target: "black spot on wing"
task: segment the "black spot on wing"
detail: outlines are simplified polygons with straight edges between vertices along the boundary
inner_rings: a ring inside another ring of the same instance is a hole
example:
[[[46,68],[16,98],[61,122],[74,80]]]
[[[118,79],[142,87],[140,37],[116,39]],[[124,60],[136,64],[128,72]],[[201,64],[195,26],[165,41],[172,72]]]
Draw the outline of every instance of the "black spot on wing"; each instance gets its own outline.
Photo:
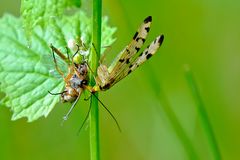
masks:
[[[149,44],[146,48],[146,49],[144,53],[146,56],[148,53],[148,51],[150,46]]]
[[[126,50],[126,51],[129,55],[130,51],[127,49]]]
[[[145,40],[146,39],[139,37],[137,37],[136,40],[137,42],[141,39],[144,44]]]
[[[74,63],[74,65],[77,69],[78,68],[78,64],[76,63]]]
[[[119,59],[119,62],[122,62],[120,63],[124,62],[124,59]]]
[[[110,88],[111,87],[110,83],[108,83],[101,88],[105,90],[106,90]]]
[[[128,73],[129,74],[133,71],[131,70],[129,70]]]
[[[146,57],[148,59],[153,55],[149,53]]]
[[[148,49],[145,53],[146,56],[148,53]]]
[[[161,45],[164,39],[164,35],[161,35],[158,41],[159,44]]]
[[[138,32],[136,32],[133,37],[134,41],[137,37],[138,35]]]
[[[126,64],[129,64],[130,63],[129,58],[126,60]]]
[[[141,49],[139,47],[135,47],[135,48],[137,52]]]
[[[145,27],[145,29],[148,33],[150,31],[150,27]]]
[[[154,41],[154,45],[156,43],[158,38],[157,37]]]
[[[152,16],[148,16],[148,17],[144,19],[144,23],[147,23],[152,21]]]
[[[142,38],[142,42],[144,43],[145,41],[146,40]]]

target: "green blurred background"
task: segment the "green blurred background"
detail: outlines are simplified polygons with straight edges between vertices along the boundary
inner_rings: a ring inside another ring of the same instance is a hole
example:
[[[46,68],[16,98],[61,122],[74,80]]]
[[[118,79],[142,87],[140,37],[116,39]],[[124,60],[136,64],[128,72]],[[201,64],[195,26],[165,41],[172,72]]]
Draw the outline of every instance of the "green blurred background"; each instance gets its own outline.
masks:
[[[229,1],[225,0],[206,0],[198,1],[188,0],[182,1],[178,0],[170,1],[164,0],[132,1],[120,0],[104,0],[103,5],[104,15],[108,15],[112,26],[119,28],[114,36],[118,38],[109,51],[113,57],[129,42],[138,26],[147,15],[153,15],[153,22],[147,44],[160,33],[164,33],[165,37],[162,47],[156,56],[110,90],[106,92],[101,93],[100,97],[117,118],[123,130],[120,134],[109,114],[100,107],[100,137],[101,159],[106,160],[124,160],[189,159],[213,159],[214,157],[199,118],[199,114],[187,81],[184,74],[184,64],[190,64],[206,108],[207,113],[221,154],[222,159],[238,159],[240,148],[240,69],[240,1],[236,0]],[[69,105],[58,104],[47,118],[42,118],[32,123],[27,123],[25,119],[11,121],[11,113],[8,108],[0,107],[0,160],[19,159],[29,160],[56,159],[60,160],[71,159],[78,159],[89,160],[89,147],[88,124],[79,136],[75,135],[83,120],[89,104],[83,100],[63,127],[60,124],[62,117],[68,109]],[[7,12],[19,16],[20,2],[15,0],[0,1],[0,16]],[[88,3],[85,7],[92,6]]]

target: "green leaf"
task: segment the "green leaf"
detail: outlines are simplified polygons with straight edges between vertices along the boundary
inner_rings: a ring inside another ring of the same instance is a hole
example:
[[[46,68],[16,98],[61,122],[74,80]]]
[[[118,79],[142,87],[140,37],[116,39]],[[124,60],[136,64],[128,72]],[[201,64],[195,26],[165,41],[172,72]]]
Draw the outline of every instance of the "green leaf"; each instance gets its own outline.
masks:
[[[75,7],[73,6],[80,8],[81,6],[81,1],[79,0],[66,0],[67,4],[67,6],[71,7]]]
[[[13,112],[12,121],[23,117],[27,117],[29,122],[37,119],[42,116],[47,116],[61,97],[57,96],[48,95],[48,91],[55,92],[61,92],[64,86],[64,82],[62,78],[57,78],[49,73],[49,66],[53,66],[53,62],[51,58],[51,51],[49,45],[51,43],[65,54],[65,48],[69,39],[83,37],[87,40],[87,46],[90,46],[91,42],[91,19],[87,18],[85,14],[81,12],[77,12],[71,16],[64,16],[60,19],[53,19],[53,23],[43,28],[39,26],[35,27],[32,33],[31,42],[32,40],[31,46],[29,46],[23,30],[21,20],[10,15],[6,15],[0,19],[0,90],[5,93],[5,97],[1,100],[1,104],[4,106],[10,107]],[[103,28],[103,35],[106,39],[103,40],[103,45],[111,45],[108,43],[114,41],[111,37],[113,33],[111,28],[107,26],[105,21]]]
[[[34,27],[39,24],[43,26],[52,22],[52,18],[55,17],[61,17],[66,9],[70,7],[74,7],[74,6],[79,8],[81,5],[81,1],[79,0],[45,0],[41,1],[31,0],[22,0],[21,3],[21,14],[23,21],[23,25],[28,39],[29,39],[32,33]]]
[[[106,47],[103,46],[109,46],[117,39],[113,38],[112,39],[112,35],[116,32],[117,28],[113,27],[109,27],[107,23],[108,23],[108,17],[104,17],[102,20],[102,35],[101,40],[102,38],[101,42],[103,47],[101,49],[101,55],[103,54],[106,48]]]

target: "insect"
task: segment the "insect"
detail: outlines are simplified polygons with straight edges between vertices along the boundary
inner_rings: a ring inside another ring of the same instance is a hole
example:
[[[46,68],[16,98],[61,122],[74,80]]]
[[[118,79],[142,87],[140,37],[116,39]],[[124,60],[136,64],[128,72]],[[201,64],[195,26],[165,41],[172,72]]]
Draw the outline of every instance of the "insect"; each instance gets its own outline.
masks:
[[[71,107],[67,113],[63,118],[64,121],[66,121],[71,113],[76,104],[80,98],[80,97],[83,92],[83,91],[87,90],[91,92],[89,89],[90,86],[88,85],[89,81],[88,72],[89,67],[87,62],[84,57],[83,60],[79,63],[74,62],[74,57],[76,56],[80,49],[79,45],[77,45],[78,48],[74,55],[70,58],[68,52],[67,53],[68,57],[65,56],[65,55],[52,45],[50,45],[50,46],[52,50],[52,54],[56,70],[62,77],[65,82],[65,88],[63,92],[58,93],[54,93],[48,92],[52,95],[60,95],[61,97],[61,101],[64,102],[73,102],[72,106]],[[55,52],[68,66],[68,72],[66,76],[65,76],[63,72],[58,65],[55,55]],[[109,109],[99,100],[97,96],[92,93],[92,95],[96,97],[98,101],[102,104],[103,108],[109,113],[117,125],[120,131],[121,131],[120,127],[116,119]],[[91,104],[90,106],[87,115],[84,120],[79,130],[80,131],[85,123],[89,115],[91,108]]]
[[[106,65],[100,64],[100,65],[97,69],[96,85],[92,88],[91,92],[103,91],[109,89],[122,79],[132,72],[151,57],[154,55],[161,45],[164,39],[164,35],[160,35],[157,37],[155,39],[144,51],[139,54],[137,54],[143,45],[148,34],[150,30],[150,26],[152,21],[152,16],[147,16],[149,17],[145,18],[143,22],[138,29],[130,43],[120,52],[116,58],[108,68]]]
[[[57,93],[53,93],[49,92],[50,94],[55,95],[60,95],[61,97],[61,101],[64,102],[73,102],[73,103],[70,109],[67,114],[62,118],[67,121],[69,115],[76,104],[85,88],[88,84],[88,68],[87,63],[84,59],[79,64],[74,62],[74,57],[79,51],[79,45],[76,53],[72,56],[71,60],[68,53],[67,51],[67,53],[68,57],[67,57],[51,44],[50,46],[52,50],[52,54],[56,70],[62,77],[65,82],[65,88],[63,92]],[[68,66],[68,74],[65,76],[63,72],[59,67],[55,56],[55,52]]]
[[[161,45],[165,37],[162,35],[157,36],[144,51],[139,54],[138,52],[142,47],[145,41],[150,30],[150,26],[152,21],[152,17],[148,16],[143,22],[140,26],[130,42],[118,55],[109,67],[103,64],[100,64],[97,69],[97,77],[95,77],[96,85],[94,86],[89,86],[88,81],[88,70],[90,69],[86,61],[82,61],[80,64],[74,63],[73,58],[77,54],[79,50],[79,45],[77,51],[71,59],[63,55],[58,49],[51,45],[56,70],[61,74],[65,82],[65,88],[63,92],[59,93],[55,93],[48,92],[51,94],[56,95],[60,94],[63,102],[74,102],[68,113],[64,116],[64,120],[66,120],[79,99],[83,91],[87,90],[93,95],[97,98],[93,93],[100,91],[104,91],[110,88],[125,77],[132,72],[151,57],[155,54]],[[54,53],[55,53],[68,64],[68,74],[65,76],[58,66],[56,60]],[[110,114],[120,129],[119,125],[115,118],[112,114],[98,98],[98,100],[102,105]]]

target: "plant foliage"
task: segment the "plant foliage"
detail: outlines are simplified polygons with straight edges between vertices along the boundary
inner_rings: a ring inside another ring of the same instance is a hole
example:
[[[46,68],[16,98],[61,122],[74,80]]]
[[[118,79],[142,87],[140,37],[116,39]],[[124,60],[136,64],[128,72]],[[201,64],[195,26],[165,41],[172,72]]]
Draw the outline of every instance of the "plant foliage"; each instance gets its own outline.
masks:
[[[57,92],[63,91],[64,83],[63,79],[56,77],[49,73],[49,66],[53,66],[53,61],[51,61],[51,51],[49,45],[51,43],[65,54],[65,48],[68,40],[73,38],[76,39],[83,37],[88,47],[91,43],[91,18],[87,17],[86,14],[81,11],[76,11],[70,15],[63,14],[63,10],[57,6],[68,6],[68,2],[63,4],[40,1],[36,4],[30,4],[32,3],[37,3],[33,1],[22,1],[25,6],[22,7],[23,20],[6,14],[0,20],[0,89],[5,95],[1,100],[1,104],[10,108],[13,112],[12,121],[26,116],[29,122],[30,122],[35,120],[42,116],[47,116],[59,100],[59,96],[53,96],[47,93],[48,91]],[[114,40],[112,36],[116,29],[107,26],[107,18],[103,18],[102,36],[102,45],[111,45]],[[47,12],[52,13],[59,8],[56,16],[48,16]],[[25,35],[27,29],[32,34],[28,34],[29,38]],[[42,5],[50,5],[47,7],[41,8]],[[33,7],[39,5],[39,10]],[[37,24],[41,21],[44,26]],[[29,45],[29,40],[31,41],[31,45]],[[29,14],[30,18],[26,18]]]

